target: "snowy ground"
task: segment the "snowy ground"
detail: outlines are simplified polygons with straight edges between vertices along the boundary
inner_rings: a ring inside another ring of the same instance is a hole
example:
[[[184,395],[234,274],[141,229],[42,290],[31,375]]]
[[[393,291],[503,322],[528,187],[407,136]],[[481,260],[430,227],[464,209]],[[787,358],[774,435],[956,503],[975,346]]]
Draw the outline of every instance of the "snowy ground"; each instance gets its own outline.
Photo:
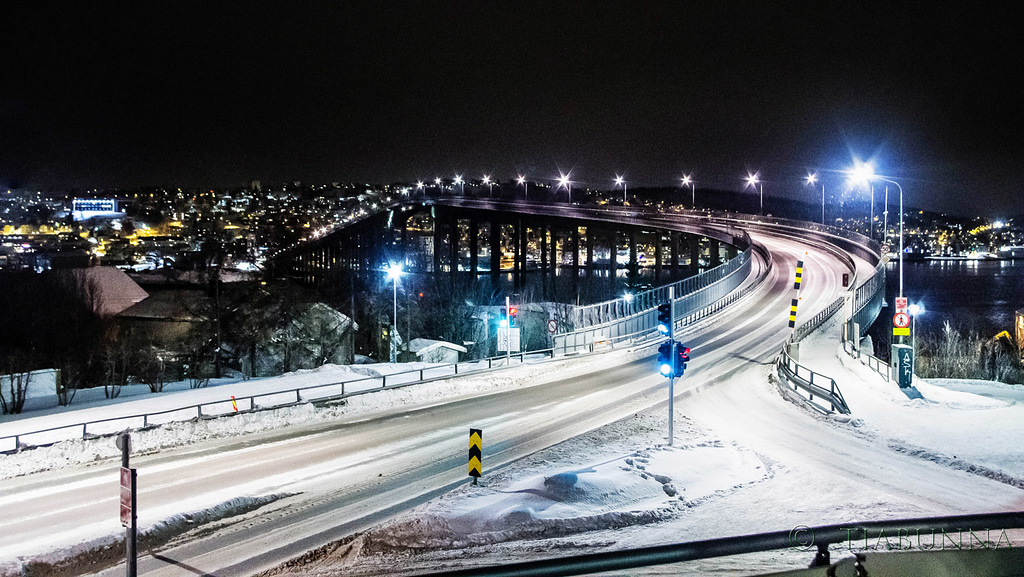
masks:
[[[774,439],[759,443],[759,432],[736,433],[736,416],[714,417],[698,403],[714,403],[711,393],[677,401],[675,447],[666,446],[667,415],[663,409],[641,413],[495,470],[487,470],[478,487],[468,484],[379,527],[327,547],[309,556],[304,565],[274,573],[313,575],[393,573],[395,566],[409,571],[516,561],[531,558],[678,542],[836,522],[984,511],[967,498],[962,512],[952,503],[933,504],[869,488],[818,468],[813,459],[773,454]],[[827,326],[803,343],[800,362],[836,379],[853,412],[852,418],[822,417],[785,401],[769,381],[770,367],[754,366],[715,387],[746,386],[783,414],[824,427],[833,437],[865,440],[888,453],[961,473],[942,480],[968,495],[979,475],[1007,487],[1024,488],[1024,388],[995,383],[964,381],[917,381],[916,394],[908,395],[841,351],[834,326]],[[231,418],[195,420],[164,425],[135,435],[136,451],[150,452],[207,438],[230,436],[337,417],[342,409],[304,404],[275,410],[240,414]],[[373,411],[398,404],[417,404],[524,384],[580,370],[580,364],[616,361],[599,358],[522,366],[501,373],[502,379],[482,374],[355,397],[343,411]],[[0,478],[117,456],[110,439],[68,441],[0,458]],[[765,572],[806,566],[812,556],[804,550],[791,550],[646,570],[651,574]],[[190,405],[206,394],[222,399],[233,386],[289,389],[314,382],[332,382],[344,368],[332,367],[270,379],[174,393]],[[147,526],[154,535],[175,533],[177,528],[249,510],[274,500],[278,495],[253,494]],[[56,411],[3,422],[3,431],[71,417]],[[85,409],[100,415],[139,409],[130,404],[148,399],[123,400],[115,404],[99,402]],[[114,535],[78,547],[109,547]],[[51,552],[56,559],[72,550]],[[1024,508],[1024,490],[1016,501]]]
[[[909,488],[907,496],[818,469],[810,455],[805,461],[780,461],[731,439],[713,418],[689,417],[686,402],[677,404],[675,447],[666,446],[667,415],[663,409],[639,414],[551,448],[484,476],[479,486],[467,484],[377,528],[322,548],[297,566],[280,568],[266,575],[349,575],[431,571],[689,541],[834,523],[977,512],[978,502],[966,500],[964,504],[923,502]],[[1024,403],[1024,388],[996,383],[961,381],[918,381],[913,399],[866,367],[844,355],[830,326],[803,344],[802,362],[836,379],[854,412],[853,417],[824,417],[784,400],[767,378],[770,369],[761,366],[759,388],[786,409],[850,438],[870,440],[868,444],[911,460],[937,465],[935,474],[959,491],[970,492],[981,475],[1006,486],[1013,500],[1014,487],[1024,488]],[[806,567],[814,555],[801,547],[795,549],[635,570],[627,574],[754,574]],[[1016,497],[1017,508],[1024,504],[1024,491]]]

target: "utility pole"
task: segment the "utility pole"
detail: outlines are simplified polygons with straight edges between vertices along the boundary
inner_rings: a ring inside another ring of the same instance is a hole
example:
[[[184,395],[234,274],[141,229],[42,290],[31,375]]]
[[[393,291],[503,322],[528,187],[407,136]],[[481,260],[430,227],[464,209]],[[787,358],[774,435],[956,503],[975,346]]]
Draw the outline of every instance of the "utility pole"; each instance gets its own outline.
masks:
[[[669,379],[668,419],[668,444],[672,447],[674,440],[674,374],[670,374]],[[669,292],[670,318],[668,338],[673,345],[672,351],[674,355],[674,330],[675,314],[674,291],[674,286],[669,286]]]

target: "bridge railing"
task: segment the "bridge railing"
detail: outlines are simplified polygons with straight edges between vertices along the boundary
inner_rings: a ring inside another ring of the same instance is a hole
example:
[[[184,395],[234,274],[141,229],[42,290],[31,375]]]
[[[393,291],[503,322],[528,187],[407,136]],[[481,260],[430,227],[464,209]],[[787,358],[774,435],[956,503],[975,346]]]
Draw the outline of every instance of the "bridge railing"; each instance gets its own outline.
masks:
[[[566,354],[591,349],[594,344],[613,343],[642,334],[649,334],[657,329],[657,306],[668,301],[669,287],[676,287],[678,291],[675,300],[675,323],[691,322],[696,315],[710,314],[708,310],[717,311],[722,307],[721,302],[737,289],[751,272],[753,247],[749,247],[734,259],[701,275],[646,292],[641,303],[629,308],[621,304],[613,306],[614,302],[625,302],[625,298],[580,308],[588,309],[585,314],[577,310],[568,312],[577,315],[573,322],[579,322],[584,326],[572,325],[565,333],[553,335],[555,353]],[[619,316],[619,313],[632,313]]]

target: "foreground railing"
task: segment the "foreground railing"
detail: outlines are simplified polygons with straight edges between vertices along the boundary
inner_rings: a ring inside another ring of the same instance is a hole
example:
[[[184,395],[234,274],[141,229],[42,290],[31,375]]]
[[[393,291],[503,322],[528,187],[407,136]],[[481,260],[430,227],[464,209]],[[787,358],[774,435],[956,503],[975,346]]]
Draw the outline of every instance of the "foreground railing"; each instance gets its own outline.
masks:
[[[847,523],[809,527],[804,526],[772,532],[538,560],[477,568],[421,574],[420,577],[443,575],[454,577],[544,577],[578,575],[615,571],[768,551],[793,550],[813,552],[812,567],[824,567],[830,564],[830,545],[846,545],[846,550],[860,549],[860,543],[890,551],[909,542],[921,550],[968,551],[972,550],[1013,551],[1020,548],[1011,542],[1005,530],[1024,528],[1024,512],[1001,513],[934,517]],[[1003,575],[1019,575],[1019,566],[1015,566]],[[855,570],[851,575],[867,575]],[[915,572],[905,574],[924,575],[928,573]],[[830,570],[828,575],[840,574]]]

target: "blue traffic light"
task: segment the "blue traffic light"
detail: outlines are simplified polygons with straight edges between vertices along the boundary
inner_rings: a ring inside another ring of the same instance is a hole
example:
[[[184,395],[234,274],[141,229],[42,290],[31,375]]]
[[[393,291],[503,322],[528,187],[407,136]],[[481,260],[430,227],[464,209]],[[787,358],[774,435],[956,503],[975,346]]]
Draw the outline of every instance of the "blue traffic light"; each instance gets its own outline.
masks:
[[[658,328],[659,332],[665,335],[671,334],[672,323],[671,312],[671,304],[666,303],[658,306]]]
[[[659,346],[659,355],[658,360],[659,372],[666,377],[672,376],[673,370],[673,361],[672,357],[673,343],[672,341],[667,341]]]

